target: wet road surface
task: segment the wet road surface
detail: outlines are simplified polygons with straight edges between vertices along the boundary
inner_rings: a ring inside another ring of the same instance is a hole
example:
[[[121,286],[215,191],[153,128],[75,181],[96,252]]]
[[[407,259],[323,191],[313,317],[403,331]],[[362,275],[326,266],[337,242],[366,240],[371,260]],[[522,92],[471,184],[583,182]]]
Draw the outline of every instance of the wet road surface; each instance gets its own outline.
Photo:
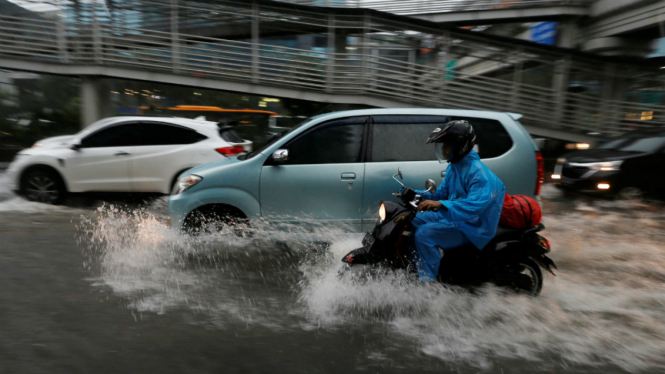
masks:
[[[257,224],[254,236],[241,239],[231,233],[193,239],[171,233],[166,224],[164,199],[142,204],[103,206],[78,202],[60,208],[30,203],[11,196],[0,203],[0,373],[69,373],[164,372],[233,373],[237,372],[320,373],[356,372],[547,373],[574,372],[586,373],[665,372],[665,210],[661,203],[562,197],[559,191],[546,185],[544,196],[546,236],[553,244],[552,257],[560,269],[557,277],[546,276],[542,295],[536,299],[487,288],[477,295],[439,285],[422,285],[400,272],[359,285],[336,277],[342,255],[357,246],[360,236],[338,228],[315,226],[299,228]],[[329,252],[321,252],[307,244],[312,239],[333,241]],[[292,247],[276,246],[267,238],[288,241]]]

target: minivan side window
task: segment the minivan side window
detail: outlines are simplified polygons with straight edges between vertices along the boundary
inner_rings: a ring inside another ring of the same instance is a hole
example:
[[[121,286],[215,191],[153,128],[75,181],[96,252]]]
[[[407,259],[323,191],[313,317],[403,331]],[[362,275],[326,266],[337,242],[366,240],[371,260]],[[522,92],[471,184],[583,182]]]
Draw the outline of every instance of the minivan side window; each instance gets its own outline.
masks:
[[[453,116],[450,120],[467,120],[473,126],[477,136],[476,143],[478,153],[481,159],[494,158],[502,155],[511,149],[513,145],[512,139],[500,121],[496,120],[483,118],[463,117]]]
[[[289,160],[286,164],[293,165],[312,164],[355,163],[362,162],[363,140],[364,125],[366,121],[366,117],[353,117],[339,120],[335,120],[325,123],[297,138],[283,147],[289,151]]]
[[[436,127],[441,127],[449,121],[448,117],[440,116],[398,115],[388,115],[384,116],[372,116],[373,124],[371,132],[371,150],[369,162],[414,161],[431,161],[436,159],[433,145],[426,145],[425,141]]]
[[[432,145],[426,145],[425,141],[436,127],[441,127],[446,123],[453,120],[467,120],[473,126],[477,136],[476,140],[477,150],[481,158],[492,158],[502,155],[512,147],[512,139],[500,122],[496,120],[470,117],[422,116],[414,115],[402,116],[398,115],[373,116],[371,156],[369,162],[412,161],[425,161],[436,160],[435,152]]]

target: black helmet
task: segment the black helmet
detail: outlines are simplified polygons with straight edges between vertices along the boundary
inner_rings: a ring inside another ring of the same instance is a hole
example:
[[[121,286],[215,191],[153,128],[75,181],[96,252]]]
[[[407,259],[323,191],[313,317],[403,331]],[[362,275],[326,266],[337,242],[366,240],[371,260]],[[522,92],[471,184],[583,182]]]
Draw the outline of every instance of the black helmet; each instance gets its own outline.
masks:
[[[447,123],[442,127],[437,127],[428,138],[426,144],[435,143],[435,148],[437,157],[441,163],[445,162],[456,162],[471,151],[475,145],[476,136],[472,126],[465,120],[455,120]],[[444,144],[450,145],[450,153],[445,157],[443,153],[443,148]]]

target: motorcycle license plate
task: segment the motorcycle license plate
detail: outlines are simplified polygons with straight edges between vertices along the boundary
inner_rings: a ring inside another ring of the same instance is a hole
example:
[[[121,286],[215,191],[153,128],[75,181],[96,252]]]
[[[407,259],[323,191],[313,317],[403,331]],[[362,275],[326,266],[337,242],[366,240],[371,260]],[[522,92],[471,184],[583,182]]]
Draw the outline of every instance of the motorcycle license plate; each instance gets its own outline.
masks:
[[[372,235],[371,233],[367,233],[363,239],[362,242],[364,248],[368,250],[369,250],[375,241],[375,239]]]

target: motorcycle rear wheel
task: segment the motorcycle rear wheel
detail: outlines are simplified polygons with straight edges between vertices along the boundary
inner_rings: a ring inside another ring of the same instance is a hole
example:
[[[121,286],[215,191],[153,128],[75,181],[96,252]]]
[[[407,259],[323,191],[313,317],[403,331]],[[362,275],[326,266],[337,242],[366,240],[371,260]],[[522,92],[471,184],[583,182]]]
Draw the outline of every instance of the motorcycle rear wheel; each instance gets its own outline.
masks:
[[[538,296],[542,290],[543,278],[541,269],[531,258],[525,258],[508,267],[507,272],[503,272],[495,275],[492,281],[495,285],[513,290],[516,292],[532,296]]]
[[[522,275],[529,277],[531,281],[530,287],[524,287],[520,284],[517,285],[518,291],[532,296],[538,296],[542,289],[543,281],[543,277],[542,272],[538,264],[536,264],[532,259],[528,258],[520,261],[517,265],[517,270],[521,276]]]

